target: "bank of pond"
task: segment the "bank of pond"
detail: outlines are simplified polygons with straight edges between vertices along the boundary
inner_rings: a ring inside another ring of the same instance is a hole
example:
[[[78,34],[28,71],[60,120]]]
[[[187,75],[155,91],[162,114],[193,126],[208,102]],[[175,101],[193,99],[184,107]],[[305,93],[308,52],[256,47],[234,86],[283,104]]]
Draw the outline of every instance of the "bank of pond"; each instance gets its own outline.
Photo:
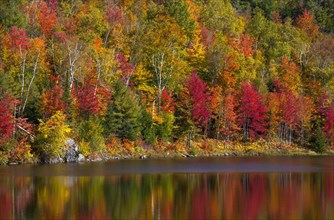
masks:
[[[121,141],[116,141],[106,146],[105,149],[94,152],[87,151],[84,146],[77,144],[72,138],[65,141],[64,147],[60,147],[56,153],[50,154],[43,152],[37,152],[37,154],[30,153],[24,157],[6,158],[1,161],[3,165],[7,164],[12,165],[19,164],[32,163],[53,164],[58,163],[95,162],[124,159],[132,159],[177,158],[187,158],[222,157],[249,156],[307,156],[334,155],[334,148],[328,148],[327,151],[320,153],[306,147],[302,147],[294,144],[286,144],[279,142],[269,142],[264,140],[260,140],[256,142],[229,142],[217,141],[213,139],[209,139],[186,142],[187,141],[169,142],[161,142],[155,145],[148,145],[141,141],[131,142],[127,140],[123,142]]]

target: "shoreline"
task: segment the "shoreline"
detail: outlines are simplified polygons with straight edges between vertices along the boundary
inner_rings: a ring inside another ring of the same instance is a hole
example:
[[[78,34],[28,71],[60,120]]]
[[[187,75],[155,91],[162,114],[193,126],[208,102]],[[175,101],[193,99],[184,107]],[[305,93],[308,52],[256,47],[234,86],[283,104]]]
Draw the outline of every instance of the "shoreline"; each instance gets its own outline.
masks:
[[[103,152],[93,153],[89,155],[83,156],[79,150],[76,160],[68,161],[58,155],[57,159],[52,159],[48,162],[44,162],[34,156],[28,161],[10,161],[5,164],[0,164],[1,165],[35,164],[48,164],[71,163],[79,163],[102,162],[117,160],[136,160],[165,159],[190,158],[238,157],[259,157],[306,156],[330,156],[334,155],[334,150],[332,147],[323,153],[318,153],[308,148],[304,148],[294,144],[290,145],[277,142],[260,141],[248,143],[228,143],[220,142],[214,144],[215,140],[209,140],[192,142],[191,147],[181,146],[176,143],[170,143],[154,146],[134,146],[126,148],[122,145],[109,147]]]

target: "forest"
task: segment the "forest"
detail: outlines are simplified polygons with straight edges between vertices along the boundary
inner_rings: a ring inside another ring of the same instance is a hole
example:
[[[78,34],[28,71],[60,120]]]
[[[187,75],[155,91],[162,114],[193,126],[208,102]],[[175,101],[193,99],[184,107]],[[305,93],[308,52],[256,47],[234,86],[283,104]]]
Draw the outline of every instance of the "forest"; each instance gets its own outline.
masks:
[[[3,0],[0,6],[0,163],[37,161],[42,158],[64,154],[65,141],[71,138],[78,144],[80,153],[86,157],[95,157],[99,155],[137,155],[150,148],[164,153],[177,151],[193,154],[200,151],[211,152],[227,149],[242,148],[246,145],[260,148],[264,145],[269,145],[276,149],[298,147],[321,153],[334,151],[334,0],[66,0]]]

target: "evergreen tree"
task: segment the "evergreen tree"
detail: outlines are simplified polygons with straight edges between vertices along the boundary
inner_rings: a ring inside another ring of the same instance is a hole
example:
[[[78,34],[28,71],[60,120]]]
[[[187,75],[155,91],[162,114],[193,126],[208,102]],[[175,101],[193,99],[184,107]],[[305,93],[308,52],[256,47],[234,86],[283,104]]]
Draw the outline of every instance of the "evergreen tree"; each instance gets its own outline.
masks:
[[[120,138],[125,138],[130,140],[134,140],[138,137],[140,130],[139,118],[140,118],[140,110],[137,98],[125,84],[118,79],[115,84],[112,102],[109,104],[106,117],[105,126],[106,134],[114,134]]]
[[[173,130],[173,124],[175,120],[174,115],[169,113],[163,112],[162,113],[161,111],[160,116],[163,121],[163,122],[157,125],[157,134],[159,137],[160,138],[165,141],[169,140],[172,134]]]
[[[105,143],[104,139],[102,135],[103,131],[103,127],[101,125],[97,116],[92,116],[87,120],[85,120],[80,123],[79,130],[79,135],[81,151],[85,154],[89,154],[105,150]]]
[[[150,144],[154,144],[156,140],[156,131],[151,114],[144,109],[141,110],[141,111],[139,123],[141,126],[141,131],[142,139],[146,141],[146,143]]]
[[[322,129],[319,121],[316,121],[314,127],[313,131],[314,131],[311,137],[310,142],[311,148],[315,150],[315,151],[320,153],[325,152],[326,149],[328,144],[327,143],[325,135]]]

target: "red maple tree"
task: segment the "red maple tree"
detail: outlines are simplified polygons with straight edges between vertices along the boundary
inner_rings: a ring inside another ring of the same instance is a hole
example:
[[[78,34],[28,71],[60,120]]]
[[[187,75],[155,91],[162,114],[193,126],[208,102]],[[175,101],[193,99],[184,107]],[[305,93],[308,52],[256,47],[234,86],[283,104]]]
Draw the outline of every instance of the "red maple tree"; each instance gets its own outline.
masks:
[[[312,38],[313,38],[318,35],[319,30],[319,26],[313,24],[314,20],[314,16],[313,15],[310,11],[306,10],[304,10],[303,14],[300,15],[297,19],[297,27],[301,28],[303,30]]]
[[[122,79],[127,83],[129,83],[130,77],[134,70],[134,66],[128,62],[128,61],[125,56],[120,53],[117,56],[117,60],[118,60],[120,64],[119,69],[121,70],[122,74]]]
[[[15,100],[8,95],[9,94],[4,94],[2,98],[0,100],[0,146],[1,146],[10,140],[11,136],[13,133],[13,120],[14,116],[13,116],[15,104]]]
[[[90,82],[85,81],[83,85],[77,89],[76,97],[78,102],[78,107],[79,109],[83,114],[85,116],[91,115],[89,114],[95,115],[99,114],[99,101],[95,91],[95,87],[93,84],[92,86]]]
[[[334,104],[332,104],[330,108],[328,110],[326,114],[326,120],[324,126],[324,133],[325,133],[328,140],[331,144],[332,145],[334,145]]]
[[[210,98],[210,96],[206,91],[206,85],[197,74],[196,72],[193,72],[188,81],[188,89],[191,96],[192,102],[193,103],[192,116],[193,121],[200,127],[204,127],[207,123],[210,117],[211,112],[209,110],[207,101],[208,102]]]
[[[52,30],[55,26],[57,22],[57,17],[54,7],[55,9],[55,4],[54,2],[50,2],[49,6],[46,2],[42,1],[39,4],[39,9],[38,20],[40,24],[42,31],[43,35],[48,37],[49,36],[51,35],[52,31]]]
[[[161,99],[162,103],[161,105],[161,109],[166,112],[173,112],[175,108],[174,109],[175,104],[173,98],[173,94],[168,92],[168,89],[165,88],[162,92]]]
[[[21,50],[22,53],[26,52],[26,51],[30,46],[29,38],[27,35],[25,30],[16,26],[13,26],[10,30],[10,32],[6,34],[9,40],[9,45],[8,45],[12,50],[17,51]]]
[[[233,47],[244,55],[245,58],[247,58],[251,56],[255,53],[255,49],[254,51],[253,47],[255,40],[254,38],[251,38],[249,34],[243,34],[245,35],[241,35],[239,39],[235,39],[235,40],[233,43]]]
[[[282,120],[290,126],[294,127],[296,126],[298,122],[297,120],[298,106],[297,99],[290,90],[285,90],[280,96],[281,101],[280,106],[280,108],[282,112]]]
[[[63,111],[65,110],[65,105],[62,99],[63,95],[63,88],[60,83],[59,83],[57,78],[55,78],[53,79],[55,83],[54,87],[47,91],[42,94],[42,105],[43,113],[48,117],[50,117],[56,113],[56,111],[60,110]]]
[[[243,82],[241,86],[241,99],[239,111],[240,111],[239,116],[239,121],[242,126],[245,140],[246,139],[250,138],[254,140],[260,137],[264,137],[266,129],[267,121],[266,123],[267,118],[266,113],[267,111],[265,106],[262,102],[262,95],[257,91],[252,83]]]

